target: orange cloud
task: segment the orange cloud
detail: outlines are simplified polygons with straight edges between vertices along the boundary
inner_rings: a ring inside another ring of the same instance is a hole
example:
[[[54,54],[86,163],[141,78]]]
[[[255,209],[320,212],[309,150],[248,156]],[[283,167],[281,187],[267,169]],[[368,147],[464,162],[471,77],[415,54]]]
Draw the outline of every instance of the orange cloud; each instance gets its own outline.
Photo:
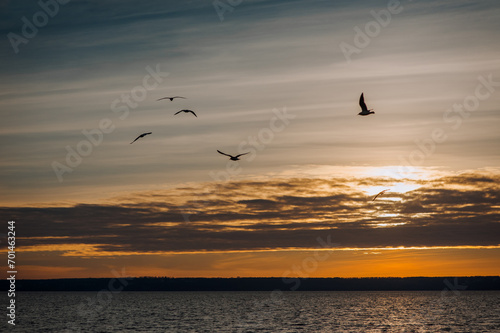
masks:
[[[107,267],[91,264],[119,258],[124,265],[132,258],[170,258],[177,255],[184,258],[207,258],[211,255],[226,259],[236,257],[241,259],[253,255],[264,260],[254,259],[244,268],[235,269],[243,260],[239,260],[230,267],[194,265],[187,269],[172,267],[166,270],[159,259],[147,267],[141,263],[127,264],[136,272],[172,272],[176,275],[217,276],[239,270],[240,274],[268,276],[281,273],[282,265],[267,265],[273,255],[284,255],[283,262],[291,263],[301,258],[300,254],[318,247],[328,239],[326,248],[333,251],[344,267],[340,272],[321,266],[315,274],[319,276],[358,276],[381,276],[405,276],[413,274],[434,275],[433,266],[440,272],[451,272],[456,265],[466,263],[470,268],[454,269],[461,273],[492,272],[492,257],[485,261],[449,260],[454,264],[449,268],[442,258],[429,257],[428,253],[470,253],[466,251],[488,251],[498,249],[500,236],[500,171],[489,170],[453,175],[438,175],[425,181],[417,178],[396,181],[419,185],[391,189],[375,200],[363,188],[389,187],[395,180],[388,176],[327,178],[298,178],[243,181],[219,184],[211,183],[162,191],[153,191],[108,199],[104,204],[95,203],[33,207],[3,207],[1,211],[17,220],[18,249],[27,255],[46,254],[26,265],[56,267],[68,257],[89,261],[83,265],[90,274],[106,274]],[[393,253],[411,253],[415,253],[416,258],[408,261],[398,260]],[[203,193],[201,201],[194,200],[199,193]],[[78,272],[59,270],[66,275]],[[355,268],[355,262],[361,262],[360,268]],[[366,253],[360,257],[353,254]]]

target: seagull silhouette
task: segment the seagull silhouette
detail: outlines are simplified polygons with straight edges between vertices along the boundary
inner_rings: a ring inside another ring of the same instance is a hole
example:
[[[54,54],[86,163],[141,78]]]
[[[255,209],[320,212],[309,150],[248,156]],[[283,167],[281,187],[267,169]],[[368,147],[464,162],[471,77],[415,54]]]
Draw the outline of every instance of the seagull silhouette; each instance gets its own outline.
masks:
[[[146,132],[148,133],[144,133],[138,136],[135,140],[130,143],[131,144],[133,143],[139,139],[147,135],[149,135],[153,133],[151,132]]]
[[[172,101],[176,98],[178,98],[187,99],[184,97],[178,96],[175,96],[171,97],[164,97],[157,100],[158,101],[168,99],[171,101]]]
[[[364,97],[363,92],[360,97],[359,104],[362,110],[358,115],[365,116],[370,114],[374,114],[376,112],[370,111],[373,109],[368,109],[364,101]]]
[[[372,201],[376,201],[374,200],[380,195],[384,193],[390,189],[385,189],[387,190],[384,190],[380,192],[374,197]]]
[[[182,109],[184,110],[181,110],[175,113],[174,115],[176,115],[182,112],[188,113],[192,113],[196,118],[197,116],[194,111],[186,109]]]
[[[217,151],[217,152],[223,155],[230,157],[230,160],[236,161],[240,160],[239,158],[240,156],[248,154],[249,152],[241,154],[234,156],[224,153],[218,150]]]

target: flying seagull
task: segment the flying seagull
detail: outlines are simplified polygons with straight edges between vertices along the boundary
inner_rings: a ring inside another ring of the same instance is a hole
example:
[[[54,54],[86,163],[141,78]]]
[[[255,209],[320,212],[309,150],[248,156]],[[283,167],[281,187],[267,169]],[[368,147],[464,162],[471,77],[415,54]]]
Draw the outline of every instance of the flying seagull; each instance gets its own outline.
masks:
[[[380,195],[389,190],[390,189],[385,189],[387,190],[384,190],[380,192],[374,197],[372,201],[376,201],[374,200]]]
[[[370,111],[373,109],[368,109],[364,101],[364,99],[363,92],[360,97],[359,104],[362,110],[358,115],[365,116],[370,114],[374,114],[376,112]]]
[[[194,111],[186,109],[182,109],[184,110],[181,110],[175,113],[174,115],[176,115],[182,112],[188,113],[192,113],[196,118],[197,116]]]
[[[130,143],[131,144],[133,143],[139,139],[147,135],[149,135],[153,133],[151,132],[146,132],[148,133],[144,133],[138,136],[135,140]]]
[[[249,152],[241,154],[234,156],[227,154],[224,153],[218,150],[217,151],[217,152],[223,155],[230,157],[230,160],[237,161],[238,161],[240,156],[248,154]]]
[[[157,100],[158,101],[168,99],[171,101],[172,101],[176,98],[178,98],[187,99],[184,97],[178,96],[175,96],[171,97],[164,97]]]

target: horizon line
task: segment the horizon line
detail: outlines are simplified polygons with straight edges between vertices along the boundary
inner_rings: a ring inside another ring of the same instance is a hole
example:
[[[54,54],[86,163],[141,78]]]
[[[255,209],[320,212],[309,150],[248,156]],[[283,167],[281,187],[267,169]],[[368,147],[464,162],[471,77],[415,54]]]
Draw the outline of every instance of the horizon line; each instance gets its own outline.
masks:
[[[461,276],[451,275],[447,276],[443,275],[444,276],[397,276],[379,277],[375,276],[369,277],[302,277],[288,276],[284,277],[268,276],[269,277],[260,276],[262,277],[250,276],[222,277],[180,277],[158,276],[120,276],[119,278],[123,278],[142,279],[146,278],[153,279],[220,279],[400,279],[423,278],[476,278],[480,277],[485,278],[492,278],[496,277],[500,278],[500,275],[465,275]],[[42,278],[34,279],[16,279],[16,281],[58,280],[69,279],[77,280],[78,279],[112,279],[118,277],[112,276],[114,277],[80,277],[76,278],[72,277],[66,278],[52,278],[46,279]]]

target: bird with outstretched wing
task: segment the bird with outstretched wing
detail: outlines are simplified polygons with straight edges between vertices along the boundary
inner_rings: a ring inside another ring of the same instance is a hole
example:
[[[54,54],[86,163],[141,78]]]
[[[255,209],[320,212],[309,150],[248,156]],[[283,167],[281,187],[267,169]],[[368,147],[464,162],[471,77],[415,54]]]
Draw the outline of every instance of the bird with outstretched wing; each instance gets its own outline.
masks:
[[[244,153],[236,155],[237,156],[234,156],[224,153],[219,150],[217,150],[217,152],[223,155],[230,157],[230,161],[231,160],[235,161],[240,160],[239,157],[245,155],[249,153],[249,152]]]
[[[169,99],[171,101],[172,101],[177,98],[186,99],[185,97],[179,96],[174,96],[172,97],[164,97],[157,100],[157,101]]]
[[[360,115],[365,116],[371,114],[372,114],[376,113],[371,110],[373,109],[368,109],[364,101],[364,94],[362,93],[359,100],[359,104],[362,110],[358,115]]]
[[[175,113],[174,115],[176,115],[182,112],[188,113],[192,113],[195,117],[197,117],[196,113],[193,111],[188,109],[184,109],[182,110],[181,110]]]
[[[139,139],[147,135],[149,135],[153,133],[151,132],[146,132],[148,133],[144,133],[138,136],[135,140],[130,143],[131,144],[133,143]]]

